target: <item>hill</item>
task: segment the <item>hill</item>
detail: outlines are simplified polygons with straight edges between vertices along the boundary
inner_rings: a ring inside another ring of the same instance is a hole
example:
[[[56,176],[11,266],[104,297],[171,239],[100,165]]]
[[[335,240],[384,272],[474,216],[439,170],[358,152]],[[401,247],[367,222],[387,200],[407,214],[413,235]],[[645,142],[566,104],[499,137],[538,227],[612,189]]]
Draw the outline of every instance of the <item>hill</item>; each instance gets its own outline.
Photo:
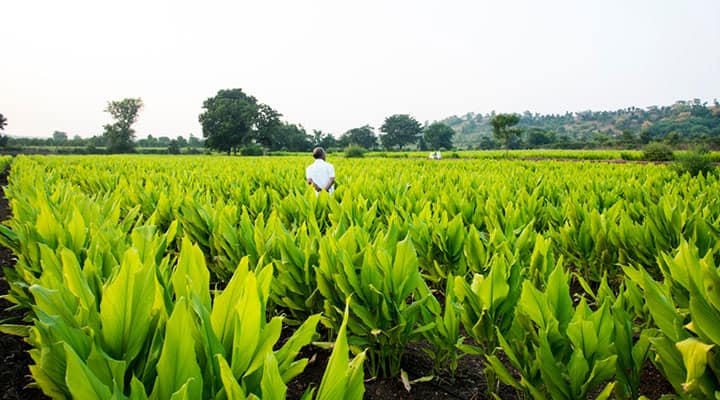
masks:
[[[710,105],[697,99],[690,101],[678,101],[669,106],[651,106],[646,108],[630,107],[613,111],[585,111],[572,113],[543,115],[526,111],[520,115],[520,123],[516,126],[523,129],[522,136],[511,145],[515,148],[581,148],[604,147],[635,147],[653,141],[663,141],[675,146],[691,144],[705,144],[713,148],[720,148],[720,103],[716,100]],[[471,112],[461,116],[452,116],[440,121],[452,127],[456,132],[453,142],[460,148],[496,148],[500,146],[493,138],[490,121],[496,112],[485,114]]]

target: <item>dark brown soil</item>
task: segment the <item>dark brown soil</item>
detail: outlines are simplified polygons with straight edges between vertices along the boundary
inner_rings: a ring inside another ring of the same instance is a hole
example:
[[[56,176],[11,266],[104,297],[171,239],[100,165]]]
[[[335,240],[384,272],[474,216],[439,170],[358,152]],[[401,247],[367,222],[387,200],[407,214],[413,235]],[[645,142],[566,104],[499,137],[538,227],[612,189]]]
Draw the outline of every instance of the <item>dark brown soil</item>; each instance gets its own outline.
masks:
[[[460,359],[459,367],[454,380],[446,373],[440,374],[433,381],[413,384],[409,393],[398,378],[365,381],[365,399],[397,400],[418,399],[430,400],[449,399],[467,399],[478,400],[487,398],[482,359],[477,356],[466,356]],[[27,386],[33,383],[28,367],[32,361],[28,354],[29,346],[22,338],[0,333],[0,400],[31,400],[47,398],[38,390]],[[299,356],[311,359],[304,372],[288,384],[287,399],[298,399],[310,385],[319,386],[329,358],[329,352],[309,345]],[[408,373],[410,380],[432,374],[432,360],[422,349],[422,344],[411,344],[403,359],[402,368]],[[648,361],[643,371],[641,393],[651,399],[657,399],[667,393],[674,393],[664,376]],[[23,316],[21,312],[5,310],[12,304],[0,298],[0,321],[11,321],[17,324]],[[16,262],[11,250],[0,246],[0,268],[11,267]],[[7,200],[3,194],[0,198],[0,221],[10,218],[11,214]],[[503,399],[517,399],[515,392],[507,386],[500,386],[498,396]],[[8,284],[0,269],[0,295],[8,293]],[[0,176],[0,186],[7,186],[7,174],[3,172]]]

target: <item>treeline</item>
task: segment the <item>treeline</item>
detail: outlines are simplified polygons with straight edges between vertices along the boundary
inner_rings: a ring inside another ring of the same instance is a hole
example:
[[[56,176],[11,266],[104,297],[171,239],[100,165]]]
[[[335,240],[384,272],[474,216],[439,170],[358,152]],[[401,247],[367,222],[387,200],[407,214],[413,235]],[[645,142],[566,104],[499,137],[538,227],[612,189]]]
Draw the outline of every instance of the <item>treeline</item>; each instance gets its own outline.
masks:
[[[66,132],[55,131],[51,137],[47,138],[22,138],[7,136],[5,143],[5,147],[18,149],[27,148],[53,147],[64,148],[73,148],[77,149],[84,148],[90,151],[94,149],[104,149],[109,145],[108,140],[102,136],[95,136],[88,138],[83,138],[78,135],[69,138]],[[165,136],[154,137],[153,135],[149,135],[145,138],[135,140],[135,146],[139,148],[152,149],[170,149],[174,148],[181,149],[203,149],[204,145],[203,140],[190,134],[189,138],[179,136],[172,138]]]
[[[149,135],[138,140],[132,127],[143,106],[141,98],[109,102],[105,110],[113,117],[114,123],[103,126],[104,134],[86,138],[57,131],[48,138],[18,138],[0,134],[0,147],[7,151],[36,151],[49,148],[58,153],[197,153],[209,150],[235,154],[258,155],[273,151],[305,152],[319,145],[332,151],[344,149],[352,145],[369,150],[381,150],[518,149],[553,148],[558,149],[639,148],[650,142],[662,142],[676,148],[699,144],[712,149],[720,149],[720,103],[716,100],[710,105],[697,99],[677,102],[670,106],[652,106],[645,109],[634,107],[612,111],[587,111],[572,113],[543,115],[527,111],[521,114],[471,113],[422,124],[408,114],[395,114],[387,117],[378,132],[369,124],[350,129],[339,135],[319,130],[307,131],[303,126],[281,120],[282,114],[239,89],[224,89],[203,102],[203,111],[198,118],[202,126],[202,137],[174,137]],[[7,118],[0,113],[0,132],[8,123]]]
[[[543,115],[526,111],[519,115],[519,121],[516,127],[521,131],[510,144],[510,148],[626,148],[639,147],[650,142],[664,142],[675,147],[686,145],[703,144],[715,149],[720,148],[720,103],[716,100],[711,104],[695,99],[691,101],[679,101],[669,106],[652,106],[644,108],[631,107],[614,111],[587,111],[572,113]],[[484,149],[502,148],[504,143],[494,137],[491,121],[497,115],[493,112],[485,115],[470,112],[462,116],[452,116],[441,121],[454,129],[457,133],[454,139],[456,146],[463,148]]]

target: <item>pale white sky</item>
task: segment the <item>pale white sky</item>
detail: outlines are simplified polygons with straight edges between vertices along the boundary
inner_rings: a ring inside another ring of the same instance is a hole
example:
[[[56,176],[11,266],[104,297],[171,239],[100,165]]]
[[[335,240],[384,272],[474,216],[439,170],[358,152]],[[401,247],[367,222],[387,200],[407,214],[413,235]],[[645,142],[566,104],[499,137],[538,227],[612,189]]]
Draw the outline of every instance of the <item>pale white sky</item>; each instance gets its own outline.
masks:
[[[470,1],[378,0],[346,1],[334,0],[199,1],[7,0],[0,9],[0,111],[8,120],[6,134],[49,137],[55,129],[84,137],[102,133],[102,125],[111,121],[103,111],[108,101],[140,96],[146,104],[135,127],[138,137],[203,135],[198,120],[203,101],[221,89],[240,88],[282,113],[284,120],[337,135],[367,123],[378,129],[386,116],[407,112],[422,122],[470,112],[521,112],[560,113],[587,110],[612,110],[629,106],[670,105],[676,100],[698,98],[708,102],[720,97],[720,0],[552,0]]]

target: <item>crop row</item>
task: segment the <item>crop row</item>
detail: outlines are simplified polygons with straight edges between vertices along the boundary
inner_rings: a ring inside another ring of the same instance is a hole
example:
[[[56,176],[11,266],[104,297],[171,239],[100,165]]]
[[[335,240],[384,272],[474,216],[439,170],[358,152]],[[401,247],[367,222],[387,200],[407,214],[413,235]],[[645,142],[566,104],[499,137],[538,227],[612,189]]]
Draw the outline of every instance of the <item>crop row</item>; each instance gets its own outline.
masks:
[[[716,292],[720,246],[719,181],[714,177],[679,176],[662,166],[578,163],[486,161],[434,162],[422,160],[337,160],[338,188],[333,196],[314,194],[303,182],[305,159],[26,157],[16,158],[6,190],[14,215],[0,230],[0,240],[18,255],[14,270],[5,271],[12,285],[8,299],[30,311],[33,327],[6,326],[2,329],[26,335],[34,347],[32,374],[44,392],[55,397],[81,397],[78,390],[130,398],[232,398],[252,395],[264,398],[283,398],[284,392],[271,392],[303,370],[304,362],[294,360],[300,348],[313,340],[338,340],[326,379],[353,381],[354,385],[320,385],[318,396],[326,396],[332,386],[362,396],[362,361],[373,376],[399,376],[402,356],[410,342],[427,341],[438,371],[454,372],[464,354],[483,354],[491,393],[500,381],[533,398],[586,398],[591,392],[601,397],[638,398],[640,371],[648,360],[657,365],[681,397],[698,398],[717,396],[720,305]],[[279,350],[275,350],[282,324],[279,313],[297,330]],[[316,333],[317,322],[327,328]],[[357,356],[350,362],[347,348]]]

